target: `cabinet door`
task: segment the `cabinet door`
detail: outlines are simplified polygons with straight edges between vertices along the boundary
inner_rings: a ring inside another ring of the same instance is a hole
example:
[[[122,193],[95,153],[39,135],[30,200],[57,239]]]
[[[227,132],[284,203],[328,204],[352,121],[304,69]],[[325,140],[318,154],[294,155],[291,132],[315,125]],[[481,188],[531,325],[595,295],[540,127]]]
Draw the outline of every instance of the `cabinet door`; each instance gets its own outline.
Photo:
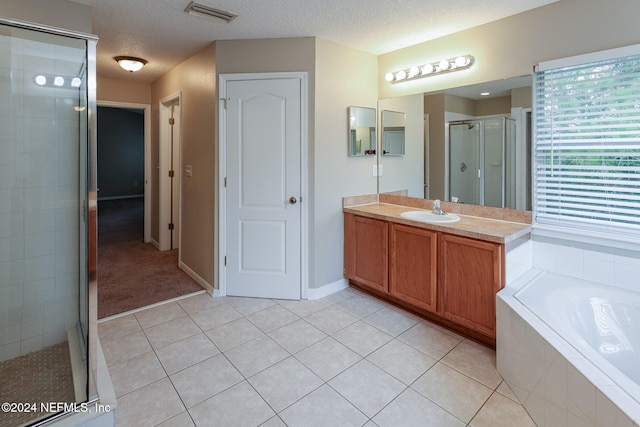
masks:
[[[495,338],[495,305],[496,293],[502,288],[503,276],[502,272],[503,246],[499,244],[481,241],[463,237],[446,234],[441,234],[440,242],[439,275],[442,297],[442,315],[448,319],[490,337]]]
[[[379,291],[388,293],[388,225],[386,221],[368,218],[349,214],[345,214],[345,275],[350,279]]]
[[[391,257],[390,268],[389,292],[392,296],[418,307],[435,313],[437,304],[436,282],[437,274],[437,233],[429,230],[392,223],[390,233],[390,251]]]

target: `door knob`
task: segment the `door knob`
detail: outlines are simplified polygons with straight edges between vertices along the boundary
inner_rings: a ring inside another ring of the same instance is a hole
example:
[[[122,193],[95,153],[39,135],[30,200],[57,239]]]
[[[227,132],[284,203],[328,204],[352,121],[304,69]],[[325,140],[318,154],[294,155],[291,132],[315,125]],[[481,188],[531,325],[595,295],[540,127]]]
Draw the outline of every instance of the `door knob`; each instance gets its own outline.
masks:
[[[297,202],[297,201],[296,197],[292,196],[291,198],[290,196],[289,203],[292,204],[296,204]]]

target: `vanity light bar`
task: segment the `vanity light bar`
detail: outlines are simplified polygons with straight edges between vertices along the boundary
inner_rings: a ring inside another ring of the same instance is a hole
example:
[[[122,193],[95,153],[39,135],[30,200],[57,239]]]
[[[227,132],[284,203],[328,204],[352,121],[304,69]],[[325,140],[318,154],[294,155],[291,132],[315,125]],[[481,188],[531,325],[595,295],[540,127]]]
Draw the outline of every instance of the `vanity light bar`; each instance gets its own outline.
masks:
[[[474,57],[470,55],[464,55],[449,59],[444,59],[440,61],[418,66],[414,66],[410,68],[393,72],[390,72],[385,75],[385,81],[392,83],[396,83],[425,77],[438,75],[471,68],[475,61]]]

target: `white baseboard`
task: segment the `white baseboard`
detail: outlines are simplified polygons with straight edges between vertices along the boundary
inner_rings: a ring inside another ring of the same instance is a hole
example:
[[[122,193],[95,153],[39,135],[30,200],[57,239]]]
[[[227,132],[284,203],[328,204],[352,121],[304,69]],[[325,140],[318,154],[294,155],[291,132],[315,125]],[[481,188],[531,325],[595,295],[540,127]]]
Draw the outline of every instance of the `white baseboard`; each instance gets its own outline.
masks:
[[[158,243],[155,239],[151,238],[148,243],[152,244],[157,250],[161,250],[160,249],[159,241]]]
[[[210,294],[215,296],[215,291],[214,287],[196,273],[185,264],[181,260],[178,265],[180,269],[188,275]]]
[[[342,278],[342,279],[329,283],[317,288],[309,288],[307,291],[307,299],[312,300],[320,299],[334,293],[349,287],[348,281],[346,278]]]

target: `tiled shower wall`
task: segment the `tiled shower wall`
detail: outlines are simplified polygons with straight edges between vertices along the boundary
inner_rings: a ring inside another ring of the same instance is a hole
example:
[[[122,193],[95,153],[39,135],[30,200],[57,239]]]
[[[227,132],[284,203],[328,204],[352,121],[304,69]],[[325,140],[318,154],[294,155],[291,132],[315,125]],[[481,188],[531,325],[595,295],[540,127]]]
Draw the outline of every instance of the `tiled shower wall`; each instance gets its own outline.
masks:
[[[41,41],[27,40],[2,34],[0,38],[0,362],[66,340],[66,331],[78,323],[79,245],[79,128],[79,114],[74,108],[78,103],[78,90],[35,85],[34,78],[37,74],[76,76],[84,59],[78,48],[60,47]]]

